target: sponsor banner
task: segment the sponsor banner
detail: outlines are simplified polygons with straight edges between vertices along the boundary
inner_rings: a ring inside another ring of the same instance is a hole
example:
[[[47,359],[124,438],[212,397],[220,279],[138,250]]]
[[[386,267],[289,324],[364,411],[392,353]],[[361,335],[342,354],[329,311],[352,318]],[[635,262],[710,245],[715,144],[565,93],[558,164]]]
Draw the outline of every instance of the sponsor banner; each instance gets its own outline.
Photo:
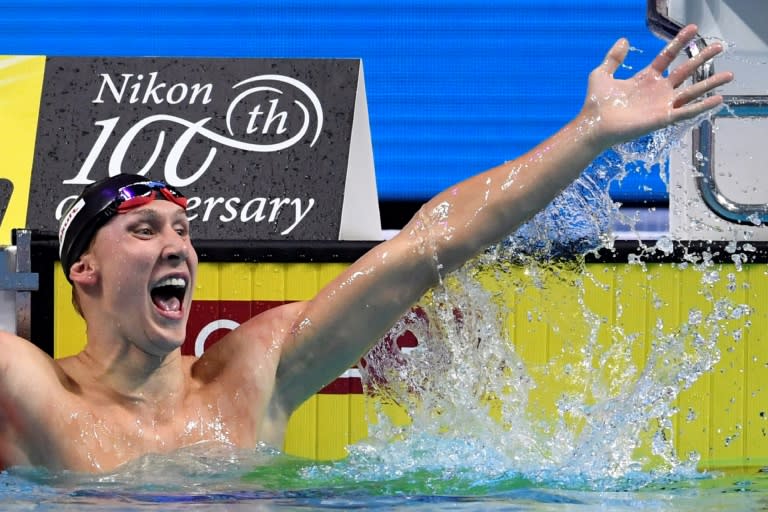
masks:
[[[41,85],[34,89],[39,106],[32,138],[34,142],[30,181],[29,163],[9,168],[7,177],[17,194],[29,191],[24,224],[31,229],[56,232],[60,217],[83,187],[101,178],[125,171],[167,181],[189,197],[189,216],[195,238],[215,240],[283,239],[296,240],[381,239],[362,63],[354,59],[280,59],[113,58],[45,57]],[[2,102],[12,102],[20,92],[11,88],[1,88]],[[16,120],[6,119],[9,131]],[[16,151],[30,151],[29,143]],[[3,231],[23,225],[3,226]]]
[[[254,316],[273,307],[287,303],[287,301],[239,300],[194,300],[191,307],[191,311],[187,326],[187,337],[182,347],[182,354],[189,355],[201,356],[205,350],[224,337],[227,333]],[[356,366],[348,370],[320,391],[321,394],[362,394],[363,390],[360,372]],[[395,340],[398,350],[406,351],[416,346],[417,341],[411,332],[407,332]],[[391,345],[391,340],[386,340],[387,345]]]

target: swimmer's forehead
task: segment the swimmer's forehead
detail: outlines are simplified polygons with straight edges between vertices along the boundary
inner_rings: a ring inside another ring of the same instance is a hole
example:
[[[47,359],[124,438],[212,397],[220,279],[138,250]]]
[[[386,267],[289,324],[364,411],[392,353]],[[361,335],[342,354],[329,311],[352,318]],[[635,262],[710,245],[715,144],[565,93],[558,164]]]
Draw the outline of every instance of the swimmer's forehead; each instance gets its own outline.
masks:
[[[179,206],[165,201],[154,201],[154,202],[131,209],[125,212],[123,215],[141,215],[164,216],[169,215],[186,219],[186,210]],[[159,205],[169,205],[165,207]]]
[[[113,217],[110,221],[111,222],[120,217],[136,220],[144,220],[157,222],[161,222],[170,217],[173,222],[178,222],[189,223],[185,210],[176,205],[173,205],[173,211],[168,212],[166,208],[159,208],[155,206],[157,201],[147,205],[143,205],[126,211]]]

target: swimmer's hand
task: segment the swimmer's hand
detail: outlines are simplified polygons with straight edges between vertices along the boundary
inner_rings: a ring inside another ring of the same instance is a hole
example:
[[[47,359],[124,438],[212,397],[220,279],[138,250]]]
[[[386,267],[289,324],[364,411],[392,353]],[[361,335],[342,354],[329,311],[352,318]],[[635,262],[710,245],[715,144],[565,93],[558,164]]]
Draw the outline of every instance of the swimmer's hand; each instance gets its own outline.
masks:
[[[719,43],[706,46],[699,54],[670,71],[667,77],[662,75],[677,56],[696,36],[697,29],[696,25],[688,25],[659,53],[650,65],[627,80],[617,80],[612,76],[623,62],[628,52],[629,44],[626,39],[619,39],[607,54],[602,64],[591,72],[586,100],[580,115],[580,128],[600,149],[631,140],[674,123],[690,119],[720,105],[723,100],[721,95],[706,95],[714,89],[733,80],[732,72],[721,72],[693,85],[684,85],[698,67],[722,52],[723,48]]]

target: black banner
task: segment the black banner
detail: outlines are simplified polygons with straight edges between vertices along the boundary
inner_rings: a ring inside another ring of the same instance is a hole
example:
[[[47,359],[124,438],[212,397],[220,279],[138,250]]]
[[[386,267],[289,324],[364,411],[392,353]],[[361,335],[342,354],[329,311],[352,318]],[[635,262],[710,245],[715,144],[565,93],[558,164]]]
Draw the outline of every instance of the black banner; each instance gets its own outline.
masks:
[[[189,199],[189,213],[194,239],[239,239],[338,240],[344,196],[361,66],[360,60],[177,59],[171,58],[51,58],[46,61],[27,217],[27,228],[56,231],[61,214],[84,186],[105,176],[125,172],[164,180],[181,190]]]
[[[13,191],[13,186],[12,182],[6,179],[0,178],[0,224],[1,226],[7,208],[10,202],[11,195]]]

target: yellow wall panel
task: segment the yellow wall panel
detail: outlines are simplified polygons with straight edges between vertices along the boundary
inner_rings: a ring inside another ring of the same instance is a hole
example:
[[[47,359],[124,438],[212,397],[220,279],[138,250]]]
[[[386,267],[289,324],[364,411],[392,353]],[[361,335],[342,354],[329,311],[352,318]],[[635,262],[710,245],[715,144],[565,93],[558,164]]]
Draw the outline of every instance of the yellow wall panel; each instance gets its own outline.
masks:
[[[532,366],[547,364],[549,357],[548,351],[549,335],[550,330],[548,323],[545,298],[547,294],[547,288],[533,288],[526,286],[527,293],[516,297],[513,313],[514,341],[516,351]],[[525,284],[527,276],[521,276],[521,281]]]
[[[318,271],[318,289],[323,287],[329,283],[345,270],[349,264],[345,263],[325,263],[327,264],[317,265]]]
[[[614,293],[621,308],[617,314],[615,334],[619,337],[623,336],[626,340],[628,356],[635,376],[641,372],[648,353],[649,335],[646,331],[649,315],[648,288],[647,283],[649,271],[638,265],[621,265],[616,268],[616,279]]]
[[[284,444],[284,449],[286,453],[296,456],[312,459],[318,459],[317,441],[318,437],[318,405],[317,407],[318,396],[315,395],[303,403],[294,413],[291,417],[286,432]]]
[[[680,414],[678,420],[678,451],[681,457],[686,457],[689,453],[697,452],[704,459],[708,460],[712,457],[711,402],[711,374],[709,373],[700,378],[687,390],[680,395],[679,404]],[[672,321],[670,325],[677,326],[688,322],[694,311],[706,310],[706,301],[700,292],[701,275],[697,272],[690,271],[681,273],[680,288],[675,301],[679,305],[678,312],[678,318]]]
[[[77,314],[72,304],[72,289],[63,272],[61,265],[57,262],[54,269],[54,344],[54,358],[62,358],[77,354],[84,348],[86,340],[86,328],[84,320]]]
[[[11,244],[11,229],[26,227],[27,210],[36,135],[45,64],[45,56],[0,56],[0,153],[3,159],[0,177],[11,180],[13,187],[13,192],[0,226],[0,246]]]
[[[372,412],[369,409],[371,405],[364,395],[360,394],[354,394],[349,396],[349,404],[350,410],[349,419],[350,427],[349,425],[350,444],[356,443],[368,437],[368,429],[367,425],[369,416]]]
[[[308,300],[314,297],[319,289],[318,283],[319,275],[319,270],[316,265],[307,263],[285,263],[286,281],[286,295],[292,300]]]
[[[750,265],[747,271],[749,275],[747,294],[748,300],[753,310],[750,316],[751,327],[745,331],[744,342],[746,347],[744,368],[745,380],[743,399],[745,403],[745,419],[743,423],[744,435],[745,459],[752,464],[765,464],[768,460],[768,306],[768,270],[766,266]]]
[[[280,301],[289,299],[286,290],[286,271],[285,264],[279,263],[265,262],[252,264],[253,284],[253,299]]]
[[[252,266],[236,263],[220,263],[218,268],[219,274],[219,295],[222,299],[233,300],[249,301],[253,299]]]
[[[712,387],[711,405],[712,403],[711,431],[713,436],[712,459],[716,461],[742,460],[745,455],[743,424],[745,409],[744,392],[746,387],[745,376],[745,357],[746,353],[744,340],[733,335],[734,330],[738,328],[740,322],[726,321],[723,325],[719,338],[720,360],[711,375]],[[716,297],[728,297],[738,304],[744,303],[746,298],[743,287],[734,282],[734,291],[729,292],[727,274],[731,273],[735,280],[743,282],[744,273],[733,274],[733,267],[719,267],[721,278],[713,287],[712,291]]]
[[[196,284],[194,292],[194,298],[198,300],[217,300],[221,298],[220,274],[219,272],[220,264],[216,263],[201,263],[198,268],[196,279]]]
[[[349,394],[318,394],[317,399],[317,430],[318,434],[317,443],[317,460],[332,460],[342,458],[346,455],[346,447],[351,443],[350,430],[351,412]]]
[[[768,295],[768,272],[765,266],[759,267],[755,266],[750,267],[750,301],[753,311],[750,317],[752,324],[751,328],[747,331],[746,341],[747,345],[747,361],[745,370],[747,374],[747,386],[745,399],[747,406],[747,417],[745,423],[747,430],[746,442],[748,459],[762,459],[764,465],[768,460],[768,409],[768,355],[768,308],[765,300]]]

